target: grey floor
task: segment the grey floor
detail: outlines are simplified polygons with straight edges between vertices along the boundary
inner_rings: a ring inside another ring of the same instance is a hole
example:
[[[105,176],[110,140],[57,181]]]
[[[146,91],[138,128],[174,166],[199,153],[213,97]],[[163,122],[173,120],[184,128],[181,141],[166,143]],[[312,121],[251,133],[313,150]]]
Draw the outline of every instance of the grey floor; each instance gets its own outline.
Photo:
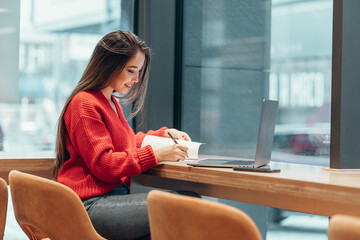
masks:
[[[13,209],[11,199],[11,195],[9,194],[8,208],[7,213],[6,228],[5,226],[4,240],[24,240],[28,239],[19,226],[16,221],[13,213]],[[10,190],[9,188],[9,192],[10,194]]]
[[[268,230],[266,240],[289,240],[287,239],[296,240],[302,240],[306,239],[313,240],[327,240],[326,231],[328,227],[328,217],[318,216],[298,213],[288,212],[284,213],[285,218],[279,223],[270,223],[268,226]],[[4,240],[24,240],[28,239],[21,229],[18,225],[13,214],[12,203],[9,195],[8,213],[7,218]]]
[[[294,213],[290,212],[287,217],[278,224],[274,223],[270,223],[268,226],[267,236],[267,240],[283,240],[287,239],[296,240],[328,240],[326,231],[328,227],[328,217],[313,215],[298,213]]]

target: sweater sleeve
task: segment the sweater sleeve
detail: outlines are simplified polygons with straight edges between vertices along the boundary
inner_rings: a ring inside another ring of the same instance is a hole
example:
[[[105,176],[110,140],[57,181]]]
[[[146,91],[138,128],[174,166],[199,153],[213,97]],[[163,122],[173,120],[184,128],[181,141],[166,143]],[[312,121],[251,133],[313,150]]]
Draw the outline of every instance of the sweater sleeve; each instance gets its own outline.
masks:
[[[70,141],[78,151],[78,153],[85,162],[90,171],[98,178],[104,182],[113,183],[119,182],[122,178],[134,176],[152,167],[157,166],[157,162],[154,155],[152,148],[148,146],[143,148],[128,149],[124,149],[124,151],[118,152],[115,151],[110,134],[107,129],[105,123],[98,119],[86,116],[79,119],[69,132]],[[128,141],[126,134],[124,134],[124,141]]]
[[[165,130],[169,128],[166,127],[163,127],[157,130],[151,130],[145,133],[141,132],[138,132],[135,137],[136,137],[136,145],[139,149],[140,148],[144,138],[145,138],[146,135],[152,135],[162,137],[164,137],[165,133]]]

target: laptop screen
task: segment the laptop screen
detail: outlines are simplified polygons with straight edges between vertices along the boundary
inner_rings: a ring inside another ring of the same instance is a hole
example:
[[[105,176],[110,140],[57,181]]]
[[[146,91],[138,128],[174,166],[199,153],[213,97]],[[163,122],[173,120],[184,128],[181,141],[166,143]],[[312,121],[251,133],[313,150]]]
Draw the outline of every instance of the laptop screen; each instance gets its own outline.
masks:
[[[255,157],[255,161],[252,159],[235,160],[223,159],[212,159],[200,160],[196,163],[188,163],[188,165],[197,166],[226,167],[230,167],[242,165],[251,165],[255,168],[267,165],[270,162],[276,121],[277,111],[278,105],[278,101],[268,100],[263,100],[259,129]]]
[[[257,143],[255,158],[255,167],[263,166],[269,163],[270,161],[272,149],[276,120],[278,105],[278,101],[268,100],[264,99],[262,109],[259,129]]]

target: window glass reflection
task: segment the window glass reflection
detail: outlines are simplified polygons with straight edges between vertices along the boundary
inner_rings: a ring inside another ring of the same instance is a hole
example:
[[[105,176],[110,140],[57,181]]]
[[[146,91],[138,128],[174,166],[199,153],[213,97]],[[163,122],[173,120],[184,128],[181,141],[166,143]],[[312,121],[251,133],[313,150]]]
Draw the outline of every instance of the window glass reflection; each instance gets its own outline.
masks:
[[[106,0],[84,0],[62,1],[36,0],[21,0],[20,23],[19,68],[19,82],[18,86],[19,96],[19,103],[0,103],[1,118],[0,123],[0,150],[7,152],[28,153],[43,151],[54,151],[57,119],[68,95],[78,81],[98,40],[106,33],[118,29],[122,29],[132,31],[134,6],[133,1]]]
[[[273,157],[279,160],[292,159],[296,162],[302,162],[310,164],[329,165],[330,139],[330,115],[331,93],[331,68],[332,46],[332,0],[303,1],[275,0],[272,2],[271,33],[271,71],[269,81],[269,94],[270,98],[278,99],[280,106],[278,114],[278,122],[274,144],[275,151]],[[304,159],[304,155],[309,156]]]
[[[194,1],[187,0],[184,5],[184,39],[182,128],[191,134],[193,139],[207,144],[200,150],[207,154],[219,154],[229,156],[254,157],[259,124],[262,98],[279,99],[279,108],[274,143],[273,160],[323,165],[329,165],[330,114],[331,92],[332,10],[332,0],[296,1],[292,0],[216,1],[212,0]]]

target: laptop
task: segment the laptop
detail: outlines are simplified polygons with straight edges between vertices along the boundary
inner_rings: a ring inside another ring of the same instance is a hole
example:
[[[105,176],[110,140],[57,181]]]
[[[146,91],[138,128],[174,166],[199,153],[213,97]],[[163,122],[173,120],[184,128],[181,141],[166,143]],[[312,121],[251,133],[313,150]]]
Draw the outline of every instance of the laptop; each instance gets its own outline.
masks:
[[[278,105],[278,101],[264,99],[262,105],[262,109],[256,149],[255,159],[227,160],[229,159],[209,159],[199,160],[196,162],[190,162],[186,164],[198,167],[219,167],[234,168],[234,170],[242,170],[243,167],[244,170],[251,169],[259,169],[259,171],[279,171],[277,170],[271,170],[268,165],[270,163],[276,120]]]

